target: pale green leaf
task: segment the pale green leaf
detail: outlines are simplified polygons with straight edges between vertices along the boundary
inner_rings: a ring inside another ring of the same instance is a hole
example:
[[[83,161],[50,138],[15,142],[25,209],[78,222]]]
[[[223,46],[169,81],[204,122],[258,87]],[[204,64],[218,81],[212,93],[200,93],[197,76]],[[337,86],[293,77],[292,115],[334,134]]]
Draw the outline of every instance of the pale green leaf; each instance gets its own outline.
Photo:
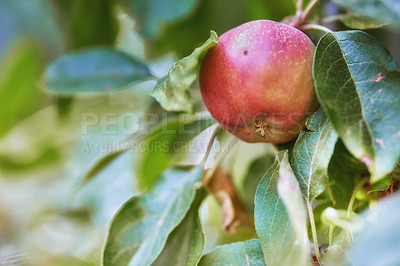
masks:
[[[65,55],[57,59],[50,64],[45,72],[43,79],[43,85],[52,92],[67,94],[77,94],[109,93],[119,89],[129,87],[132,83],[146,80],[152,76],[147,66],[141,62],[121,52],[108,49],[94,49]]]
[[[307,232],[308,218],[303,196],[298,182],[292,170],[288,161],[288,154],[280,164],[278,184],[277,186],[279,195],[283,203],[296,236],[294,247],[292,251],[294,256],[296,256],[296,261],[297,265],[307,265],[310,260],[310,256],[309,240]]]
[[[211,31],[211,36],[203,45],[195,49],[192,54],[176,62],[170,70],[167,76],[160,79],[155,86],[154,90],[151,95],[160,103],[162,107],[168,111],[179,111],[192,112],[193,107],[190,96],[189,89],[198,77],[198,66],[202,56],[214,45],[218,44],[218,35],[213,31]]]
[[[214,250],[209,253],[204,255],[200,261],[199,266],[218,265],[241,265],[262,266],[266,265],[259,239],[253,239],[251,240],[247,240],[243,242],[238,242],[227,245],[218,246]]]
[[[349,8],[353,12],[362,15],[370,17],[377,21],[381,22],[383,24],[389,23],[398,28],[400,28],[400,1],[396,0],[334,0],[335,3],[340,6],[345,8]]]
[[[327,251],[321,254],[322,256],[322,262],[324,266],[332,266],[343,265],[343,262],[347,256],[346,249],[351,242],[353,241],[351,235],[348,231],[338,228],[340,227],[335,227],[335,231],[338,231],[333,239],[332,245],[331,245]]]
[[[103,264],[107,266],[116,265],[150,265],[158,256],[161,252],[170,234],[175,228],[184,218],[192,203],[195,197],[196,189],[195,190],[196,183],[200,181],[202,176],[202,171],[201,167],[196,167],[189,171],[186,169],[171,169],[165,172],[162,177],[155,185],[153,189],[148,193],[133,197],[124,204],[112,220],[103,254]]]
[[[353,212],[349,212],[345,210],[337,210],[331,207],[327,207],[322,213],[321,216],[321,220],[324,224],[338,226],[349,232],[354,232],[358,231],[362,228],[362,224],[360,219],[357,214]]]
[[[293,199],[300,196],[300,191],[296,192],[296,187],[293,182],[295,178],[288,161],[288,151],[282,151],[278,153],[278,158],[261,180],[256,192],[255,201],[255,227],[261,243],[266,262],[270,265],[308,265],[310,262],[310,253],[308,241],[304,247],[304,235],[307,231],[305,216],[306,209],[301,196],[299,201],[293,203]],[[283,200],[278,190],[278,179],[283,178],[281,186],[281,193],[291,188],[296,195],[287,195]],[[296,220],[292,220],[295,216]]]
[[[314,64],[314,75],[317,95],[328,116],[345,145],[354,156],[365,163],[369,168],[373,183],[392,171],[400,156],[400,120],[398,116],[400,109],[400,102],[396,99],[400,99],[400,74],[397,70],[397,66],[390,54],[376,39],[361,31],[345,31],[328,33],[321,39],[317,47]]]
[[[400,220],[400,195],[396,194],[381,201],[374,209],[364,213],[363,216],[365,220],[365,226],[363,230],[354,236],[354,242],[349,247],[347,256],[348,260],[346,265],[358,266],[375,265],[386,266],[399,265],[400,257],[400,232],[399,228]]]
[[[125,150],[116,150],[105,155],[97,161],[90,168],[85,174],[82,179],[81,183],[83,185],[87,183],[96,176],[110,164],[122,154]]]
[[[301,132],[293,148],[291,156],[291,164],[294,172],[299,183],[302,194],[306,199],[310,201],[312,200],[324,191],[328,181],[328,166],[338,137],[331,124],[322,109],[320,109],[311,117],[310,117],[306,123],[307,130]]]
[[[323,19],[323,23],[327,23],[338,20],[340,21],[346,26],[350,28],[363,30],[366,29],[372,29],[379,28],[383,26],[383,24],[378,22],[375,20],[368,17],[351,13],[352,14],[342,14],[329,17]]]

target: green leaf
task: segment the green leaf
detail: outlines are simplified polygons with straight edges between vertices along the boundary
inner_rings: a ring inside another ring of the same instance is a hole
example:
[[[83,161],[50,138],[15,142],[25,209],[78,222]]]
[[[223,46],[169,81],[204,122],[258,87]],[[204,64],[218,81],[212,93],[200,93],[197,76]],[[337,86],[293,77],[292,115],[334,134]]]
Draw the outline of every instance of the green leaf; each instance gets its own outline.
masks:
[[[111,163],[122,154],[125,150],[117,150],[107,154],[98,160],[88,171],[84,176],[81,181],[82,185],[83,185],[89,182],[89,181],[95,177]]]
[[[179,225],[169,236],[164,248],[160,255],[152,264],[152,266],[156,266],[158,265],[163,266],[167,265],[182,266],[187,265],[185,266],[197,265],[203,253],[205,242],[200,218],[199,215],[199,208],[206,195],[205,189],[198,191],[195,199],[189,211],[183,220]]]
[[[212,29],[219,34],[221,34],[241,24],[251,20],[262,19],[269,19],[275,21],[280,21],[289,14],[295,14],[295,7],[292,0],[269,1],[257,0],[249,0],[245,1],[241,0],[201,0],[193,12],[181,19],[165,25],[159,35],[155,38],[146,40],[146,53],[148,57],[156,58],[172,52],[180,58],[190,54],[197,45],[205,40],[209,35],[209,29]],[[229,12],[221,12],[221,10],[225,10],[229,6]]]
[[[43,65],[42,51],[37,46],[32,44],[29,40],[24,40],[14,44],[10,51],[0,65],[0,137],[2,136],[19,121],[40,107],[40,100],[41,96],[37,87],[36,82],[40,75]]]
[[[373,184],[368,192],[368,194],[374,192],[380,191],[384,191],[389,189],[393,182],[391,175],[387,174],[389,175],[386,175],[381,179]]]
[[[184,218],[194,200],[196,191],[195,187],[202,177],[202,171],[201,167],[196,167],[189,171],[184,169],[171,169],[165,172],[162,177],[155,185],[153,189],[148,193],[133,197],[124,204],[115,216],[112,221],[103,255],[103,264],[107,266],[110,265],[149,265],[156,259],[161,252],[170,234],[174,229]]]
[[[190,147],[194,148],[194,152],[199,151],[206,152],[197,146],[203,143],[193,143],[190,141],[202,131],[214,124],[214,120],[209,116],[200,116],[196,115],[192,116],[186,115],[182,115],[175,118],[168,119],[155,129],[143,140],[137,144],[138,151],[134,169],[138,187],[143,190],[146,190],[151,187],[154,182],[160,175],[164,171],[168,168],[178,164],[178,162],[172,160],[176,154],[193,152]]]
[[[254,266],[259,265],[261,266],[266,265],[259,239],[252,239],[241,242],[234,243],[232,244],[219,246],[209,253],[205,254],[200,261],[199,266],[214,265],[250,265]]]
[[[400,99],[400,74],[397,70],[397,66],[390,54],[376,39],[361,31],[345,31],[328,33],[321,39],[317,47],[314,64],[314,73],[317,95],[328,116],[345,145],[354,156],[365,163],[369,168],[373,183],[392,171],[400,156],[400,121],[397,116],[400,111],[400,102],[396,99]]]
[[[400,230],[398,230],[400,222],[400,195],[399,194],[383,199],[374,209],[363,214],[366,223],[365,224],[364,230],[354,236],[354,241],[349,248],[347,254],[348,262],[344,265],[398,265],[400,260]]]
[[[249,212],[252,214],[254,213],[254,199],[257,187],[261,179],[269,168],[274,162],[275,158],[275,154],[263,154],[265,155],[252,161],[248,168],[242,184],[240,187],[243,189],[243,202]]]
[[[66,94],[89,93],[108,93],[128,86],[135,82],[142,81],[151,77],[151,74],[147,66],[123,53],[117,51],[106,49],[94,49],[65,55],[55,60],[49,65],[44,75],[43,82],[44,86],[53,92]]]
[[[328,182],[328,166],[338,137],[331,124],[322,109],[319,109],[306,123],[306,127],[308,130],[301,132],[293,148],[291,156],[291,163],[292,167],[300,186],[301,191],[306,200],[311,201],[323,192]]]
[[[193,10],[196,5],[197,0],[127,0],[120,0],[120,1],[137,22],[138,24],[137,28],[140,34],[146,38],[154,37],[158,34],[162,23],[175,20],[183,17]]]
[[[112,46],[118,34],[119,30],[118,24],[115,12],[116,5],[116,1],[112,0],[83,1],[79,0],[71,0],[67,1],[61,0],[52,0],[51,2],[57,10],[54,12],[62,23],[59,24],[64,28],[65,40],[69,50],[73,50],[80,49],[84,47],[103,46]]]
[[[369,17],[364,16],[355,14],[341,14],[339,15],[331,16],[324,19],[323,20],[324,23],[327,23],[339,20],[340,21],[346,26],[353,29],[358,29],[362,30],[369,29],[373,29],[382,27],[384,25],[374,20]]]
[[[334,0],[335,3],[340,6],[345,8],[349,8],[353,12],[362,15],[370,17],[384,24],[389,23],[398,28],[400,28],[400,2],[397,0],[367,0],[369,1],[361,0]]]
[[[310,255],[309,244],[307,234],[307,228],[306,211],[303,199],[296,180],[288,162],[288,151],[282,151],[278,153],[278,158],[261,180],[256,192],[255,201],[255,227],[261,243],[264,255],[269,265],[309,265],[310,261]],[[278,179],[282,179],[279,183],[279,193],[278,190]],[[286,192],[290,189],[290,193]]]
[[[213,30],[211,33],[210,38],[201,46],[195,49],[192,54],[176,62],[170,70],[167,76],[160,79],[155,86],[154,90],[151,95],[158,101],[165,110],[170,111],[179,111],[192,112],[193,107],[190,96],[189,89],[198,77],[198,66],[202,56],[214,45],[218,44],[218,36]]]
[[[328,167],[329,182],[328,187],[328,191],[332,201],[333,205],[336,209],[347,209],[350,199],[356,184],[361,178],[364,174],[368,174],[368,171],[366,167],[363,163],[359,161],[350,154],[344,145],[342,141],[339,140],[335,147],[334,152]]]

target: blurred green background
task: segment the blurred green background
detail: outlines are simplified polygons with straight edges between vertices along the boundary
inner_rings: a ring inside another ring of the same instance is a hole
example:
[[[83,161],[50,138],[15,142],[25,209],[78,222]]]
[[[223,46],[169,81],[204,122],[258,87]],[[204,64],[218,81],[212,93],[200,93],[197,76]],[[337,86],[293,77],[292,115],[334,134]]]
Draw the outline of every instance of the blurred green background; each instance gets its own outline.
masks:
[[[109,47],[122,51],[147,62],[156,76],[163,76],[175,60],[189,54],[196,47],[207,39],[211,29],[221,34],[227,30],[249,20],[265,18],[280,21],[283,17],[293,14],[295,10],[293,0],[274,1],[270,0],[146,0],[139,1],[119,0],[0,0],[0,264],[21,265],[98,265],[104,236],[110,219],[122,203],[137,192],[134,177],[134,161],[137,154],[129,151],[120,156],[93,180],[82,187],[80,182],[85,172],[114,145],[122,141],[135,132],[139,120],[144,119],[150,113],[162,114],[160,108],[148,94],[156,81],[148,81],[112,94],[67,96],[50,93],[41,87],[41,78],[47,64],[62,54],[97,47]],[[388,29],[369,31],[390,49],[398,63],[400,61],[400,37]],[[320,9],[322,14],[336,14],[340,10],[326,2]],[[120,117],[134,117],[129,123]],[[224,241],[232,241],[231,237],[226,237]],[[208,234],[217,234],[210,229]],[[342,24],[332,26],[342,28]]]

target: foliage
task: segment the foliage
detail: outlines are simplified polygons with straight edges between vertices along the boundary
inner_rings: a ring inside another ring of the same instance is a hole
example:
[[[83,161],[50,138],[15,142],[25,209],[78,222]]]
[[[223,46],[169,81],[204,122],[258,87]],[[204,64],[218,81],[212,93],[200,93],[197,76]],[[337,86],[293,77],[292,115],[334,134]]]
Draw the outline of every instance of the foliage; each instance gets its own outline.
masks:
[[[24,264],[31,256],[37,265],[91,265],[100,262],[104,265],[354,265],[395,265],[399,260],[400,237],[397,228],[399,221],[400,112],[400,73],[397,66],[400,43],[392,45],[399,36],[400,2],[395,0],[333,0],[334,4],[316,0],[306,1],[307,8],[299,1],[295,7],[292,1],[133,0],[91,1],[32,0],[27,2],[5,0],[0,3],[0,23],[7,26],[0,30],[0,262]],[[281,20],[306,32],[316,44],[313,69],[314,87],[321,108],[308,117],[305,127],[293,142],[277,146],[261,143],[251,144],[240,142],[218,126],[203,105],[199,91],[198,72],[203,57],[211,47],[218,44],[218,34],[249,20],[259,18]],[[333,8],[333,16],[325,15]],[[323,30],[323,36],[314,30]]]

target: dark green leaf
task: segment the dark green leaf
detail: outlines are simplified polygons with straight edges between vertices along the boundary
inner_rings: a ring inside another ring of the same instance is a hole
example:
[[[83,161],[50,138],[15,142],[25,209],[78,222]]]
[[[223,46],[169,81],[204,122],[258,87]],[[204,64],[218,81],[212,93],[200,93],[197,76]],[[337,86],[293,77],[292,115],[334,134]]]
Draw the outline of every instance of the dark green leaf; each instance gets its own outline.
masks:
[[[151,77],[150,71],[147,66],[123,53],[117,51],[106,49],[95,49],[71,54],[65,55],[57,59],[50,64],[45,72],[43,82],[45,87],[54,92],[66,94],[87,93],[108,93],[128,86],[135,82],[142,81]]]
[[[295,13],[295,7],[292,0],[269,1],[255,0],[249,0],[245,1],[241,0],[200,0],[195,10],[185,17],[173,23],[169,23],[164,26],[158,37],[146,40],[146,55],[152,57],[159,57],[171,52],[176,53],[179,58],[186,56],[192,52],[194,47],[203,42],[209,35],[209,30],[212,29],[220,35],[230,29],[248,21],[258,19],[268,19],[276,21],[280,21],[284,17]],[[220,12],[226,8],[229,7],[229,12]]]
[[[316,197],[324,191],[328,181],[328,166],[338,137],[331,124],[324,113],[322,109],[319,109],[313,116],[309,118],[306,124],[307,131],[302,131],[296,141],[291,156],[291,164],[296,177],[299,183],[302,194],[308,201],[312,201]]]
[[[255,201],[255,227],[260,240],[265,258],[268,263],[272,265],[309,265],[310,257],[309,243],[307,235],[307,222],[305,205],[297,182],[291,169],[288,160],[288,151],[282,151],[278,153],[278,158],[261,180],[256,192]],[[278,179],[280,187],[278,192]]]
[[[86,48],[96,46],[112,46],[117,36],[119,28],[115,12],[115,0],[100,0],[92,1],[70,0],[66,1],[62,0],[51,0],[51,1],[57,9],[56,15],[62,23],[60,23],[64,30],[66,36],[65,40],[69,50],[74,50],[85,47]]]
[[[400,74],[397,70],[397,66],[388,52],[376,39],[361,31],[345,31],[328,33],[321,39],[317,47],[314,64],[314,75],[316,82],[316,89],[318,97],[334,127],[350,152],[368,166],[372,177],[372,181],[375,182],[392,171],[400,156],[400,120],[398,116],[400,109],[400,102],[396,99],[400,99]]]
[[[197,0],[119,0],[125,6],[128,11],[133,17],[138,24],[137,28],[140,34],[147,38],[156,36],[159,32],[160,27],[162,23],[175,20],[183,17],[193,10],[196,4]]]
[[[348,261],[346,265],[352,265],[356,266],[360,265],[380,265],[385,266],[394,265],[398,265],[400,260],[400,230],[398,230],[400,222],[400,195],[399,194],[387,198],[380,202],[374,209],[369,211],[364,214],[366,224],[363,231],[354,236],[354,243],[351,244],[346,257]]]
[[[196,189],[195,190],[196,183],[200,181],[202,177],[202,171],[201,167],[196,167],[189,171],[184,169],[172,169],[165,172],[162,177],[155,185],[152,191],[148,193],[133,197],[124,204],[113,219],[104,251],[103,260],[103,265],[149,265],[156,259],[161,252],[170,234],[179,223],[183,220],[195,197]]]
[[[257,187],[261,179],[268,169],[274,162],[275,158],[274,154],[268,154],[254,160],[250,165],[246,174],[244,178],[243,185],[243,190],[244,197],[243,202],[248,210],[252,215],[254,212],[254,199]]]
[[[167,265],[182,266],[195,266],[199,261],[203,252],[205,242],[200,218],[199,215],[199,208],[206,195],[205,189],[198,191],[195,199],[189,211],[177,228],[170,234],[163,250],[152,266],[163,266]]]
[[[378,181],[373,184],[372,183],[371,189],[367,192],[370,193],[380,191],[384,191],[388,189],[389,189],[393,182],[391,175],[388,174]]]
[[[348,8],[355,13],[366,16],[370,17],[384,24],[389,23],[398,28],[400,28],[400,2],[397,0],[338,0],[334,0],[335,3],[341,7]]]
[[[352,156],[347,150],[342,141],[339,140],[336,145],[334,152],[328,167],[329,182],[328,187],[328,192],[332,201],[334,208],[339,209],[347,209],[350,199],[356,184],[361,178],[363,174],[368,174],[368,171],[364,164]]]
[[[253,239],[242,242],[239,242],[227,245],[219,246],[209,253],[204,255],[200,261],[199,266],[218,265],[248,265],[261,266],[266,265],[259,239]]]
[[[142,189],[145,190],[149,188],[165,169],[177,164],[177,162],[172,160],[175,154],[182,153],[188,153],[192,152],[189,148],[190,140],[192,139],[202,131],[213,124],[214,120],[209,116],[206,117],[182,115],[176,118],[168,119],[165,121],[148,135],[138,146],[138,153],[135,162],[135,173],[138,186]],[[195,152],[200,150],[195,148]],[[198,143],[198,145],[202,145],[202,143]]]
[[[207,51],[210,48],[218,43],[218,35],[213,31],[211,31],[211,36],[203,45],[195,49],[192,54],[176,62],[169,72],[168,75],[160,79],[157,83],[151,95],[160,103],[162,107],[168,111],[179,111],[192,112],[193,108],[189,91],[190,88],[197,78],[198,74],[198,66],[201,58]]]
[[[339,15],[334,16],[330,17],[328,17],[323,21],[326,23],[337,20],[339,20],[346,26],[350,28],[363,30],[364,29],[370,29],[379,28],[383,26],[384,25],[368,17],[355,14],[341,14]]]

